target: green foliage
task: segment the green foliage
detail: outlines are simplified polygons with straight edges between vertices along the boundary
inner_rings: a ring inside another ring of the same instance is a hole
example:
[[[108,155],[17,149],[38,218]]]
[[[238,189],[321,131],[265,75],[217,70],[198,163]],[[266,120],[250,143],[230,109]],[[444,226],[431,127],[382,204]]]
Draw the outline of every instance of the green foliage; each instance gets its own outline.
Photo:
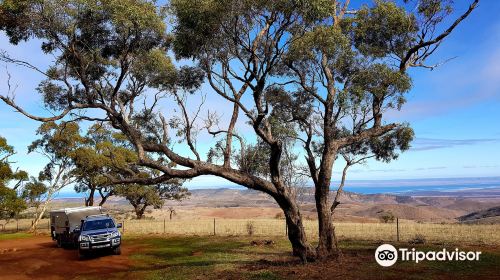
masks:
[[[227,4],[232,1],[211,0],[195,1],[174,0],[170,3],[176,13],[176,18],[179,23],[174,32],[175,35],[173,45],[176,55],[183,58],[189,57],[197,54],[206,46],[208,41],[214,40],[220,29],[220,22],[227,16],[228,8]]]
[[[41,125],[37,132],[41,137],[30,145],[29,152],[37,151],[48,156],[51,160],[39,177],[40,180],[51,180],[55,179],[59,167],[64,166],[68,172],[60,175],[71,178],[77,192],[85,192],[89,195],[86,199],[86,205],[93,205],[93,199],[96,192],[101,196],[101,206],[108,197],[115,194],[126,197],[132,204],[140,209],[150,206],[161,207],[164,199],[172,199],[179,200],[188,195],[187,189],[181,187],[182,181],[174,179],[166,183],[155,186],[145,186],[133,184],[116,186],[111,182],[111,178],[119,179],[127,176],[131,172],[137,172],[139,176],[148,177],[152,175],[140,170],[137,166],[137,155],[124,135],[116,132],[106,125],[96,124],[88,128],[86,134],[82,135],[79,125],[75,122],[57,124],[52,121]],[[45,184],[35,179],[25,186],[25,196],[31,200],[37,197],[46,190]]]
[[[168,86],[175,83],[175,69],[169,57],[165,56],[164,51],[159,49],[155,49],[145,53],[137,55],[137,62],[132,65],[131,72],[140,84],[141,83],[148,84],[156,88],[160,88],[163,86]]]
[[[27,183],[25,185],[23,189],[22,196],[29,204],[31,206],[35,206],[36,208],[38,203],[39,205],[41,196],[47,192],[48,191],[48,187],[43,182],[38,180],[35,178],[31,178],[31,180]]]
[[[147,85],[153,87],[163,86],[176,81],[171,76],[175,73],[166,52],[170,40],[166,34],[165,15],[157,9],[154,1],[138,0],[107,0],[103,1],[87,0],[12,1],[8,0],[0,4],[0,13],[5,16],[0,21],[0,30],[6,30],[12,43],[16,44],[31,37],[36,37],[43,41],[42,50],[47,53],[57,54],[59,60],[48,70],[48,79],[40,83],[38,90],[41,94],[47,107],[59,110],[75,102],[83,102],[86,98],[82,95],[89,90],[89,85],[103,78],[115,79],[113,71],[123,67],[129,69],[132,77],[137,79],[136,86],[141,87]],[[115,91],[108,84],[93,92],[108,100],[114,95],[108,94]],[[68,90],[66,86],[71,79],[83,79],[87,85],[82,88]]]
[[[16,191],[10,188],[1,186],[0,189],[0,219],[9,219],[14,217],[26,208],[26,204],[24,200],[19,197]]]
[[[30,152],[36,151],[48,157],[50,161],[41,173],[38,179],[42,181],[50,181],[54,183],[56,179],[60,182],[74,182],[76,192],[89,192],[87,199],[87,204],[93,204],[93,197],[96,191],[101,195],[101,199],[105,199],[112,194],[112,187],[109,176],[119,177],[132,164],[136,162],[137,158],[136,154],[128,145],[122,134],[113,132],[108,126],[96,125],[90,127],[85,135],[82,135],[79,124],[72,122],[57,124],[52,121],[41,125],[37,132],[40,138],[32,143],[29,148]],[[34,182],[35,185],[42,182]],[[63,169],[66,172],[60,173]]]
[[[236,47],[226,36],[230,33],[229,29],[240,29],[245,33],[255,32],[254,28],[259,25],[253,20],[264,15],[268,16],[274,12],[287,16],[293,15],[302,18],[305,24],[321,20],[332,15],[335,9],[332,1],[326,0],[277,0],[273,1],[251,0],[202,0],[198,1],[180,0],[174,0],[170,2],[177,23],[174,32],[173,48],[177,56],[183,58],[198,57],[207,52],[212,53],[216,56],[223,55],[228,52],[227,47]],[[244,35],[240,38],[245,40]],[[223,52],[218,55],[217,51]]]
[[[9,240],[20,239],[29,238],[33,236],[33,235],[27,233],[21,232],[17,233],[4,233],[0,234],[0,240]]]
[[[73,173],[76,178],[75,190],[78,192],[88,192],[89,200],[93,196],[95,191],[99,192],[102,200],[107,195],[111,195],[113,187],[110,181],[110,176],[119,178],[127,169],[137,161],[137,157],[134,151],[128,146],[127,141],[123,139],[123,135],[113,132],[107,127],[99,125],[95,125],[90,128],[85,136],[82,144],[71,152],[71,157],[75,166]]]
[[[175,179],[156,185],[149,185],[129,184],[116,186],[114,190],[117,196],[121,196],[128,200],[134,208],[137,219],[141,219],[147,207],[151,206],[156,209],[162,208],[165,200],[175,200],[179,201],[189,196],[190,194],[187,189],[182,187],[183,181]]]
[[[8,158],[14,154],[14,148],[7,143],[6,139],[0,136],[0,219],[6,219],[13,218],[27,207],[25,202],[19,191],[21,184],[28,179],[27,173],[23,171],[14,170],[13,171]]]
[[[389,211],[390,212],[385,212],[381,214],[379,218],[380,218],[381,222],[386,223],[390,223],[394,222],[395,218],[395,217],[393,213]]]
[[[364,55],[376,57],[386,57],[389,53],[394,53],[401,56],[412,46],[416,39],[416,34],[418,27],[415,16],[406,12],[404,8],[397,6],[394,2],[386,1],[377,1],[374,7],[365,6],[358,12],[353,20],[354,45]]]

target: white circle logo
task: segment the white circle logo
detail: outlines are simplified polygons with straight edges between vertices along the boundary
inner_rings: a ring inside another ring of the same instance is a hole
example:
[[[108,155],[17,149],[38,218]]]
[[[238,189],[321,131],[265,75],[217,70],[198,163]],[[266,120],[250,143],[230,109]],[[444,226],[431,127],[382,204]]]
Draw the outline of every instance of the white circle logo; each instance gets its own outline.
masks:
[[[396,263],[398,257],[396,248],[393,246],[389,244],[383,244],[378,247],[375,252],[375,259],[379,265],[384,266],[382,267],[387,267],[391,266]]]

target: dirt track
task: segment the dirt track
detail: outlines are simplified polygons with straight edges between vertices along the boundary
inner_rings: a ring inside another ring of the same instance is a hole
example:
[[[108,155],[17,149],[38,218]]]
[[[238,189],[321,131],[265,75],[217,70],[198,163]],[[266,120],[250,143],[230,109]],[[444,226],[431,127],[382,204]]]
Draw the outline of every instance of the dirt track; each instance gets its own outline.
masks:
[[[90,257],[82,261],[78,260],[78,255],[76,250],[57,248],[56,244],[47,236],[37,236],[30,238],[0,241],[0,279],[72,279],[79,275],[99,274],[101,276],[108,273],[126,271],[130,266],[128,255],[136,249],[124,243],[122,247],[122,255],[119,256],[102,254]]]

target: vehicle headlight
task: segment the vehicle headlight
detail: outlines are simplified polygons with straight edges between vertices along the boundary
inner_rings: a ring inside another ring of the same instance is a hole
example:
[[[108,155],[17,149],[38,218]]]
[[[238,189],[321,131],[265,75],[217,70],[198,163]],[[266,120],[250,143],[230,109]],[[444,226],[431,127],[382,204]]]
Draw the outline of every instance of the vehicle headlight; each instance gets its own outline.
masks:
[[[120,236],[120,232],[118,231],[111,233],[111,237],[110,235],[111,238],[118,237]]]
[[[86,235],[80,235],[79,238],[80,243],[82,241],[90,241],[90,237]]]

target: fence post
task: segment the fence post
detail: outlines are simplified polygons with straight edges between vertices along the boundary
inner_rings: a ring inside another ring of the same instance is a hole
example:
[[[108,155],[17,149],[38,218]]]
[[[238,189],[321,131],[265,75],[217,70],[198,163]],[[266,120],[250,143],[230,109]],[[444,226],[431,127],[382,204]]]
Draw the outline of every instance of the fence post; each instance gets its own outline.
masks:
[[[216,226],[215,219],[214,217],[213,224],[213,234],[215,237],[216,233]]]
[[[400,240],[400,236],[399,225],[399,218],[396,218],[397,232],[397,242],[401,241]]]
[[[163,229],[164,235],[166,232],[166,220],[164,217]]]

